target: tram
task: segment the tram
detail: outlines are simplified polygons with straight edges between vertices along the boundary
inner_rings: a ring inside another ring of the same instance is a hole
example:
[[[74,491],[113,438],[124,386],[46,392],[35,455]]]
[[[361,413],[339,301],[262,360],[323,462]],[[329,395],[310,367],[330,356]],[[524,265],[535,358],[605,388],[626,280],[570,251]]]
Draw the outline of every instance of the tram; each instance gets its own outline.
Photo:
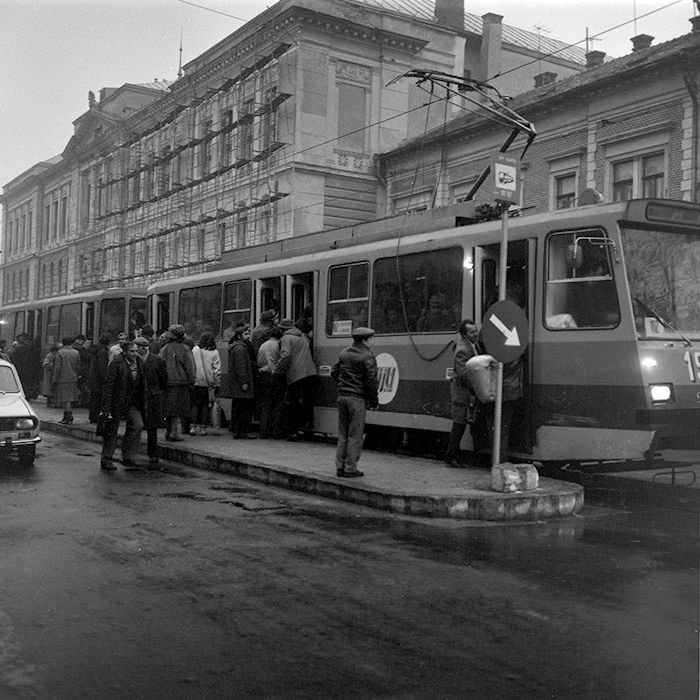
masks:
[[[511,432],[509,451],[540,462],[645,460],[659,447],[697,439],[700,428],[700,205],[668,200],[636,200],[588,206],[510,219],[506,271],[500,269],[501,222],[489,221],[469,224],[470,212],[452,209],[436,228],[427,215],[408,216],[276,242],[240,251],[210,271],[191,277],[157,282],[148,288],[148,317],[157,329],[180,322],[195,341],[205,329],[216,334],[225,369],[229,330],[241,321],[254,326],[262,311],[273,308],[283,317],[298,318],[305,308],[313,307],[313,352],[319,375],[314,430],[330,435],[336,432],[335,389],[330,368],[358,325],[371,327],[377,332],[371,344],[380,370],[379,408],[367,414],[368,432],[380,432],[386,444],[450,430],[450,382],[454,337],[461,318],[472,318],[480,326],[504,276],[528,320],[528,345],[523,357],[524,395]]]
[[[27,303],[5,304],[0,315],[0,337],[11,342],[21,333],[26,333],[33,339],[40,338],[43,350],[66,337],[74,337],[81,333],[95,342],[103,332],[109,334],[112,340],[116,340],[118,333],[124,331],[138,331],[146,322],[146,289],[112,288],[81,292]]]

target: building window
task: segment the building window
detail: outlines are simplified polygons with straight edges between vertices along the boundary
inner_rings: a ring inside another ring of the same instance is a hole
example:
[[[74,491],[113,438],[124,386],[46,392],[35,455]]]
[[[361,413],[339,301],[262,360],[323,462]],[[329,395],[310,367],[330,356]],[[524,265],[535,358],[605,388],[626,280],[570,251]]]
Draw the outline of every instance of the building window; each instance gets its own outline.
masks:
[[[663,197],[665,192],[665,152],[641,155],[637,157],[616,161],[611,164],[611,197],[613,201],[625,201],[637,197]]]
[[[576,193],[576,175],[573,173],[555,176],[555,206],[556,210],[571,208],[575,205]]]
[[[239,218],[237,223],[236,240],[236,248],[244,248],[246,244],[248,221],[246,216]]]
[[[365,153],[366,111],[367,92],[365,87],[340,83],[338,87],[338,148],[361,153]]]
[[[664,197],[665,174],[664,171],[664,158],[663,154],[656,154],[642,158],[642,191],[643,197],[656,198]]]
[[[632,199],[633,194],[633,187],[634,181],[633,177],[634,165],[633,159],[612,164],[612,197],[613,201],[620,201]]]

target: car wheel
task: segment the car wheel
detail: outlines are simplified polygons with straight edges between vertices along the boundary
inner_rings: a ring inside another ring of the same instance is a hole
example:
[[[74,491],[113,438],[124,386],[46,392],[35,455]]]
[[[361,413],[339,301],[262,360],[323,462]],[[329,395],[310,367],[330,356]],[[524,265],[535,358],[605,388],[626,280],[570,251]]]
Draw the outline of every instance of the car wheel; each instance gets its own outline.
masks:
[[[24,466],[29,466],[33,464],[35,459],[36,449],[35,444],[27,447],[18,448],[18,459],[20,463]]]

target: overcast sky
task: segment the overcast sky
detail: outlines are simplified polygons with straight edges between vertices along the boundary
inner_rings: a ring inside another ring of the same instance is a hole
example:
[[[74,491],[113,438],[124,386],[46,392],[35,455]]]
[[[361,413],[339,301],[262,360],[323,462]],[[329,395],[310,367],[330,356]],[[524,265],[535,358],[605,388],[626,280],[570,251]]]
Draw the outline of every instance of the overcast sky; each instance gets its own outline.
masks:
[[[261,0],[0,0],[0,187],[34,164],[60,154],[73,133],[73,121],[88,109],[88,91],[130,83],[152,82],[155,78],[173,80],[177,76],[181,35],[184,65],[274,3]],[[697,11],[692,0],[464,0],[467,11],[480,15],[491,12],[503,15],[505,23],[534,31],[571,43],[582,42],[587,33],[601,37],[589,46],[613,56],[625,55],[631,51],[630,38],[636,34],[651,34],[658,44],[691,31],[689,20]],[[627,22],[623,27],[606,31]]]

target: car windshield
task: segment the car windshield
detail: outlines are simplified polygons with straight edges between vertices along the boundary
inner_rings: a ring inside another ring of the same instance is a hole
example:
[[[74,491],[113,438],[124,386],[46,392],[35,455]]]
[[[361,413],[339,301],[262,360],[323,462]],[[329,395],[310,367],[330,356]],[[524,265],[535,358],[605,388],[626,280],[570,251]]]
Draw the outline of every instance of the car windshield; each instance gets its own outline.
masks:
[[[20,388],[17,381],[16,376],[11,367],[1,366],[0,369],[0,393],[19,392]]]
[[[622,231],[622,240],[637,331],[640,337],[679,336],[700,337],[700,237],[696,234],[686,234],[647,230],[628,229]]]

